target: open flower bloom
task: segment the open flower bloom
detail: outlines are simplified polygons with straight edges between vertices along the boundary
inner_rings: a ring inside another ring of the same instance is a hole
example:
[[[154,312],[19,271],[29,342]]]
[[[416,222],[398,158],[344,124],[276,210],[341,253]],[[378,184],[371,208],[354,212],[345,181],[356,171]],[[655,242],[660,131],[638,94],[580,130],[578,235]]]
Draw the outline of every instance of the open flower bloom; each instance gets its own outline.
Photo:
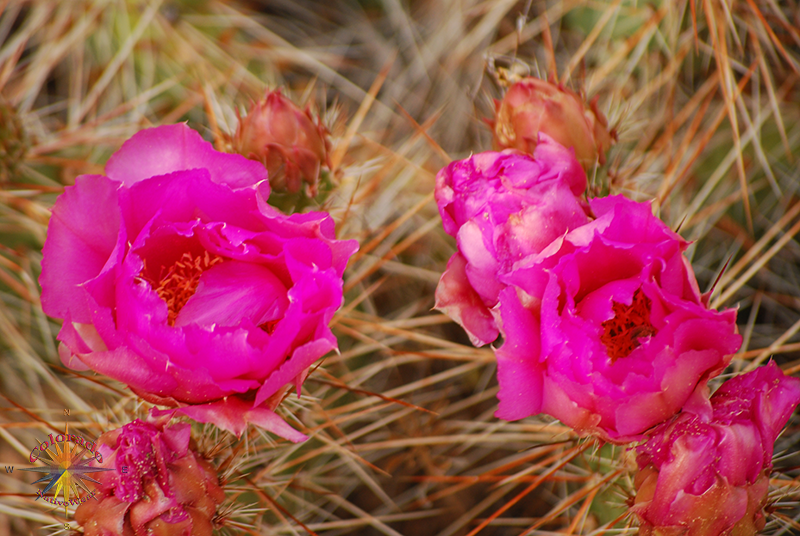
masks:
[[[290,383],[299,387],[312,363],[338,346],[328,324],[342,302],[342,275],[349,257],[357,250],[356,242],[334,240],[334,223],[327,213],[284,215],[265,203],[269,190],[264,166],[240,156],[218,153],[194,131],[181,124],[145,130],[135,135],[107,162],[106,176],[82,176],[56,200],[44,248],[41,277],[43,310],[51,316],[65,319],[59,336],[61,357],[66,366],[81,370],[90,369],[128,384],[135,393],[151,402],[174,407],[195,420],[213,423],[240,436],[249,421],[296,442],[305,438],[272,412]]]
[[[605,154],[611,145],[613,135],[608,131],[606,119],[597,107],[597,97],[588,106],[581,96],[561,85],[532,77],[527,77],[511,85],[501,102],[496,102],[496,119],[490,123],[493,128],[494,144],[496,149],[514,148],[531,154],[537,145],[539,133],[545,133],[563,146],[574,149],[577,159],[586,167],[593,166],[596,162],[605,163]]]
[[[708,379],[721,373],[742,341],[736,332],[735,311],[716,312],[705,307],[690,265],[682,252],[688,244],[651,213],[650,205],[612,196],[589,201],[596,220],[568,232],[535,257],[530,257],[499,278],[509,286],[500,292],[500,313],[505,342],[497,351],[499,388],[497,417],[512,420],[540,413],[552,415],[581,433],[593,433],[610,442],[624,443],[640,439],[645,431],[676,414],[695,391],[705,389]]]
[[[571,152],[544,135],[531,157],[512,150],[480,153],[465,160],[453,162],[437,174],[435,196],[445,231],[456,238],[458,250],[451,258],[436,290],[436,307],[450,316],[466,330],[475,346],[493,342],[498,337],[498,328],[492,311],[504,286],[498,279],[498,274],[509,269],[516,261],[542,250],[564,233],[589,221],[585,206],[579,197],[586,189],[586,175]]]
[[[632,509],[640,520],[640,535],[718,536],[722,535],[753,536],[763,529],[765,522],[763,508],[766,503],[774,442],[800,401],[800,380],[785,376],[773,362],[763,367],[725,382],[705,404],[699,404],[656,428],[647,442],[638,448],[637,461],[640,469],[635,478],[637,495]]]
[[[303,181],[307,183],[309,197],[316,196],[321,165],[330,168],[327,130],[319,121],[315,122],[309,109],[302,110],[277,90],[267,93],[264,99],[254,104],[244,118],[240,118],[234,141],[236,151],[245,156],[262,162],[268,169],[271,186],[275,191],[298,192]]]
[[[103,463],[98,466],[115,470],[96,473],[101,492],[80,505],[75,513],[76,521],[83,527],[85,536],[112,536],[120,535],[143,536],[211,536],[213,528],[213,518],[225,495],[219,484],[217,473],[211,465],[190,447],[190,424],[182,423],[166,427],[166,418],[145,422],[135,421],[115,430],[102,434],[98,440],[98,450],[103,454]]]

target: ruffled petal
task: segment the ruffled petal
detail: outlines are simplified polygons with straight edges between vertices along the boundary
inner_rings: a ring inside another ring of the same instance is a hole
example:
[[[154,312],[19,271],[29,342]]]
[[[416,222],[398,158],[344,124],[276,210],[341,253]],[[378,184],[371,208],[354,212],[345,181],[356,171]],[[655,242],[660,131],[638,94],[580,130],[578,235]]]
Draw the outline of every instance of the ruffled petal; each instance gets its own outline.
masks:
[[[244,229],[259,231],[264,229],[263,218],[258,208],[258,193],[251,189],[235,190],[226,185],[213,182],[210,173],[207,169],[181,170],[140,181],[120,191],[120,203],[127,231],[131,237],[137,237],[147,224],[159,226],[162,222],[221,222]]]

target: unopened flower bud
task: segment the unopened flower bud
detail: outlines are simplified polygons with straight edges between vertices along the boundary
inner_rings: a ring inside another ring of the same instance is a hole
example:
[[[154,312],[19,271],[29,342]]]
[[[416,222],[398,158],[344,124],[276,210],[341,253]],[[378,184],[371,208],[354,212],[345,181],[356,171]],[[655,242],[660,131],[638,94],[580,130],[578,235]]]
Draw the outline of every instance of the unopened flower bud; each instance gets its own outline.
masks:
[[[531,154],[539,141],[538,132],[543,132],[565,147],[574,149],[576,157],[586,169],[596,162],[605,163],[605,154],[611,145],[613,134],[608,131],[606,117],[597,109],[597,97],[587,105],[579,95],[563,86],[533,77],[527,77],[513,84],[508,90],[502,101],[496,102],[496,119],[489,122],[493,129],[495,150],[514,148]]]
[[[302,182],[307,183],[307,190],[309,197],[315,197],[321,166],[329,167],[327,130],[318,120],[315,122],[308,108],[303,111],[290,100],[282,95],[278,89],[266,94],[264,99],[254,104],[247,115],[240,119],[236,134],[233,142],[235,151],[251,159],[261,161],[268,170],[270,185],[274,191],[294,193],[299,192]]]

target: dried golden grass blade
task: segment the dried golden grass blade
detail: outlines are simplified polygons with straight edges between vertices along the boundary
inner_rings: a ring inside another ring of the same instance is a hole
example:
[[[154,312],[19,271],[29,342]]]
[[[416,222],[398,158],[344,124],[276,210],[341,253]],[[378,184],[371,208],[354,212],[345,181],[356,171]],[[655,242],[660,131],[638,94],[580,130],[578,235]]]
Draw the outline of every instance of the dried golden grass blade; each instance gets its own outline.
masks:
[[[384,66],[374,81],[350,123],[343,139],[337,146],[331,158],[331,168],[335,170],[339,167],[352,140],[370,108],[375,101],[377,95],[384,83],[395,59],[391,58]]]

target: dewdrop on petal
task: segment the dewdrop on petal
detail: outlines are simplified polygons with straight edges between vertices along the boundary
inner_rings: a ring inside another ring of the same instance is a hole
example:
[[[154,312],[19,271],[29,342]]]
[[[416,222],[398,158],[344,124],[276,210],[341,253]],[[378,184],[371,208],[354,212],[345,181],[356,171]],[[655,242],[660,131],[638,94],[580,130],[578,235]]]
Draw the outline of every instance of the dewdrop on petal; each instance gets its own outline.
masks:
[[[537,145],[539,132],[543,132],[565,147],[574,149],[576,157],[586,169],[597,161],[601,164],[605,163],[607,152],[615,135],[608,130],[607,120],[597,107],[596,97],[587,105],[582,97],[562,85],[531,77],[527,77],[511,85],[502,101],[496,102],[496,118],[489,123],[493,130],[493,142],[496,150],[514,148],[530,154]]]
[[[310,198],[316,195],[320,172],[322,166],[330,167],[328,158],[329,146],[326,129],[318,120],[315,122],[308,108],[302,110],[277,90],[266,93],[264,100],[254,103],[245,118],[240,117],[236,134],[233,140],[234,150],[245,157],[262,162],[268,170],[270,185],[275,192],[297,193],[304,181],[307,185],[307,192]]]
[[[190,424],[182,423],[166,426],[167,418],[149,418],[147,423],[138,420],[104,434],[98,440],[98,448],[103,454],[103,466],[116,470],[102,473],[97,477],[101,485],[97,500],[86,501],[75,511],[75,519],[83,528],[85,536],[211,536],[217,511],[225,496],[213,466],[194,450],[190,439]]]

